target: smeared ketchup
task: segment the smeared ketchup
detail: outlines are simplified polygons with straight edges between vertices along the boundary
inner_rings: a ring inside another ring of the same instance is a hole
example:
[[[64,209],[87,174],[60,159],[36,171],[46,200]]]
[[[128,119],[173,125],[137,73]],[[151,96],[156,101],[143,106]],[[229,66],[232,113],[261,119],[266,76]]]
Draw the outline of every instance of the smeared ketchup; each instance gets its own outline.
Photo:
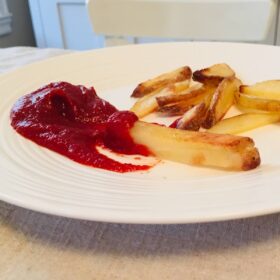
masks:
[[[177,128],[177,126],[179,122],[182,118],[180,117],[178,118],[169,125],[170,128]]]
[[[98,97],[93,87],[87,88],[83,86],[76,86],[66,82],[52,83],[20,98],[14,105],[11,111],[11,125],[18,133],[40,145],[54,151],[82,164],[113,171],[120,172],[127,172],[147,169],[151,167],[147,165],[137,165],[118,162],[100,153],[96,147],[100,146],[105,147],[116,153],[133,155],[135,154],[147,156],[151,154],[145,146],[136,144],[129,134],[129,130],[138,119],[134,113],[127,111],[119,111],[112,105],[106,101]]]

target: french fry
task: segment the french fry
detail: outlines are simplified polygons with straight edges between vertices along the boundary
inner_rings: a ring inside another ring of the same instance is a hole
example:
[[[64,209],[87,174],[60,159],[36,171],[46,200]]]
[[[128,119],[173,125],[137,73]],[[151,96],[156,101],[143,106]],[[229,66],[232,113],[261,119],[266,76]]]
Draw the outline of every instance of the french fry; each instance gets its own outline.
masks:
[[[251,138],[229,135],[215,134],[204,132],[188,131],[165,127],[158,125],[137,121],[130,130],[130,134],[135,142],[146,146],[158,158],[187,164],[191,164],[201,166],[206,166],[234,170],[249,170],[257,167],[260,163],[260,157],[258,151]]]
[[[235,136],[230,134],[237,134],[266,125],[280,122],[280,80],[273,80],[261,82],[250,86],[246,85],[241,85],[241,81],[235,76],[235,72],[226,64],[215,64],[210,67],[193,72],[193,80],[200,83],[190,87],[191,77],[191,70],[183,67],[140,84],[133,93],[134,97],[145,96],[137,101],[131,110],[141,117],[156,110],[169,116],[181,115],[181,117],[172,124],[170,128],[138,121],[130,131],[131,135],[136,143],[146,145],[155,156],[164,159],[190,164],[223,168],[233,170],[248,170],[257,167],[260,163],[260,156],[251,138]],[[246,113],[226,119],[222,119],[234,103]],[[199,132],[200,127],[206,128],[207,132]],[[182,76],[184,71],[184,78],[177,78]]]
[[[173,126],[172,127],[180,129],[187,130],[197,131],[200,129],[201,125],[204,120],[206,111],[207,111],[207,108],[204,102],[203,102],[196,105],[185,113],[182,117],[175,121]]]
[[[189,105],[189,103],[185,103],[184,101],[175,103],[171,104],[168,104],[164,106],[160,107],[159,106],[158,112],[160,112],[160,113],[170,117],[172,116],[176,116],[184,114],[184,113],[189,110],[194,106]]]
[[[223,63],[221,64],[216,64],[204,69],[198,70],[193,73],[193,80],[196,81],[200,82],[204,84],[211,84],[215,86],[219,86],[217,85],[225,78],[235,77],[235,73],[227,64]]]
[[[189,104],[192,104],[193,100],[202,100],[207,93],[206,88],[201,85],[195,85],[181,92],[180,93],[180,94],[157,97],[157,101],[159,106],[161,107],[169,104],[181,102],[189,102]]]
[[[214,133],[229,134],[237,134],[241,133],[263,126],[278,122],[280,121],[280,114],[270,113],[246,113],[222,120],[208,130],[208,132]]]
[[[154,92],[144,96],[138,100],[137,101],[130,110],[131,111],[135,113],[138,117],[138,118],[142,118],[156,110],[157,110],[158,106],[157,99],[156,101],[156,96],[160,96],[167,95],[171,94],[169,90],[169,89],[164,88],[164,89],[157,91],[159,92]]]
[[[188,89],[188,90],[177,95],[158,97],[157,102],[159,103],[159,107],[158,111],[165,114],[165,115],[172,116],[182,115],[196,105],[203,102],[208,109],[210,102],[211,98],[216,88],[207,85],[203,86],[199,85],[195,85],[194,87]]]
[[[251,86],[245,85],[240,86],[240,92],[244,94],[251,95],[257,97],[263,98],[276,100],[280,100],[280,80],[269,80],[267,81],[261,82]]]
[[[131,96],[134,97],[142,97],[153,92],[161,89],[169,85],[184,81],[189,83],[191,79],[192,75],[192,71],[188,66],[184,66],[173,71],[166,73],[154,78],[141,83],[135,88]]]
[[[239,93],[237,94],[236,95],[236,99],[237,105],[244,108],[256,110],[260,111],[275,112],[280,112],[280,100],[275,100],[263,98],[245,94]]]
[[[216,124],[216,123],[222,119],[234,102],[234,98],[239,89],[241,82],[240,80],[234,77],[228,77],[230,78],[225,78],[219,85],[214,94],[212,97],[208,111],[207,111],[205,120],[202,125],[203,127],[208,129],[209,128]]]
[[[158,97],[171,96],[179,94],[182,91],[186,90],[188,86],[188,82],[184,81],[183,82],[179,82],[169,86],[162,89],[157,90],[153,92],[138,99],[131,109],[130,110],[136,114],[139,118],[142,118],[151,113],[157,110],[159,106],[158,105],[156,98]]]
[[[184,91],[188,89],[190,85],[190,80],[184,80],[184,81],[173,83],[175,84],[170,84],[168,87],[176,94],[177,94]]]

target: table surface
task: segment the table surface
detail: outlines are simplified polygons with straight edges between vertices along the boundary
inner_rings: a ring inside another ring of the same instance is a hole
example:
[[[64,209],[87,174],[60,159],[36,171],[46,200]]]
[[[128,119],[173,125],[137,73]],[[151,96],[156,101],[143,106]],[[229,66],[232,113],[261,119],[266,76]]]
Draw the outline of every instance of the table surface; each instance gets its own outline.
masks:
[[[176,279],[228,279],[280,279],[280,214],[231,221],[212,223],[177,225],[134,225],[93,222],[57,217],[39,213],[17,207],[0,201],[0,279],[10,280],[81,279]],[[26,48],[16,48],[0,49],[0,72],[6,72],[25,64],[66,52],[61,50]]]

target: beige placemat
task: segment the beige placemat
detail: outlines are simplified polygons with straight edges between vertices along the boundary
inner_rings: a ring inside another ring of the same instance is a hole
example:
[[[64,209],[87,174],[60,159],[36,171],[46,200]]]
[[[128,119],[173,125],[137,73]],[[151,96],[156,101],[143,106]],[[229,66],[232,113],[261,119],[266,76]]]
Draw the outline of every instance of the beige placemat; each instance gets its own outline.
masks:
[[[55,217],[26,210],[0,202],[0,279],[10,280],[23,279],[64,279],[175,279],[280,279],[280,215],[274,215],[237,221],[201,224],[183,225],[132,225],[99,223]]]
[[[10,280],[81,279],[172,279],[176,280],[187,279],[280,279],[280,214],[226,222],[183,225],[132,225],[100,223],[62,218],[38,213],[10,205],[4,202],[0,202],[0,279]],[[0,50],[0,71],[3,64],[6,71],[18,65],[59,54],[64,52],[59,50],[45,50],[18,48]],[[12,54],[18,55],[17,60]],[[2,64],[3,58],[7,62]]]

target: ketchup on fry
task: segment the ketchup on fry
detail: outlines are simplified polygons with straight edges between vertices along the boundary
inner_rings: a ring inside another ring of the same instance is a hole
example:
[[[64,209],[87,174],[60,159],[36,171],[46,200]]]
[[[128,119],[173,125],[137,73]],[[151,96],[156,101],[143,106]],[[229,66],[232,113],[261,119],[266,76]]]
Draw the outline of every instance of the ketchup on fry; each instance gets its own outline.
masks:
[[[82,164],[117,172],[127,172],[147,169],[151,167],[147,165],[137,165],[118,162],[100,153],[97,148],[98,146],[105,147],[116,153],[125,154],[135,154],[147,156],[151,154],[145,146],[134,143],[128,131],[138,119],[134,113],[127,111],[118,111],[114,106],[97,96],[94,88],[87,88],[83,86],[76,86],[66,82],[58,82],[49,84],[37,90],[22,97],[14,104],[10,115],[12,127],[21,135],[44,147],[56,152]]]

